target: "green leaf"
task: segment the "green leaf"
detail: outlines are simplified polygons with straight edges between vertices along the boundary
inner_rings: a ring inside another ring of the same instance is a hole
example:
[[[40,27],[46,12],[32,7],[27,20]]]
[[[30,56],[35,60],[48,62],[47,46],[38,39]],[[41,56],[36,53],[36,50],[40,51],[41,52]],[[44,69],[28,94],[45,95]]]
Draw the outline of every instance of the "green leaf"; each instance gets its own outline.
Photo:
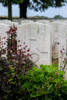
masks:
[[[47,91],[49,92],[52,92],[53,90],[53,84],[52,84],[48,87]]]

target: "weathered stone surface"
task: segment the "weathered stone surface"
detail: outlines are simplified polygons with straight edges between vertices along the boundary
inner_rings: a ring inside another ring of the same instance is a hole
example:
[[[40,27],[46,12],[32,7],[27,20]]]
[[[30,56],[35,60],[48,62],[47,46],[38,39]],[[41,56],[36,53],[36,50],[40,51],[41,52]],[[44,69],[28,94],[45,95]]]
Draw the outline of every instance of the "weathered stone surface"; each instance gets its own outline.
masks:
[[[67,54],[66,56],[67,50],[67,20],[35,20],[37,21],[31,20],[20,20],[16,21],[18,20],[12,22],[7,20],[0,20],[0,35],[4,36],[8,36],[6,34],[6,32],[9,28],[11,26],[14,24],[18,27],[17,34],[18,38],[17,36],[18,41],[20,38],[21,42],[21,43],[26,42],[26,43],[31,50],[32,57],[33,63],[34,61],[37,65],[44,64],[50,64],[52,63],[52,59],[56,59],[58,61],[59,65],[59,69],[65,69],[65,79],[67,79],[66,74],[67,76],[67,68],[65,66],[67,66],[67,65],[64,66],[64,62],[67,61]],[[62,53],[63,50],[63,55]],[[61,66],[62,64],[62,68]]]
[[[0,27],[0,33],[1,31],[4,35],[5,33],[9,28],[9,26],[15,24],[18,28],[17,32],[17,36],[19,36],[16,38],[21,40],[21,42],[25,42],[28,46],[30,48],[32,56],[32,60],[34,60],[34,61],[37,65],[44,64],[51,64],[51,49],[50,34],[50,26],[47,24],[45,24],[37,22],[29,21],[31,22],[27,21],[24,23],[24,22],[21,24],[16,23],[14,22],[10,23],[9,21],[8,23],[4,22],[7,24],[1,23],[0,25],[1,29]],[[35,57],[35,61],[34,59]]]
[[[7,20],[3,20],[1,21],[0,19],[0,34],[6,35],[6,33],[5,32],[10,28],[8,27],[14,24],[18,27],[17,33],[18,37],[16,38],[21,40],[21,42],[26,42],[27,45],[31,48],[31,52],[35,54],[35,53],[39,56],[33,55],[36,56],[35,59],[37,58],[40,61],[36,63],[39,64],[37,63],[41,64],[41,62],[44,64],[51,64],[52,58],[54,59],[58,59],[59,56],[59,63],[60,61],[60,54],[59,52],[62,46],[61,47],[61,43],[63,45],[65,45],[64,49],[65,47],[66,49],[66,42],[63,41],[66,41],[65,37],[67,36],[62,34],[66,34],[67,33],[66,29],[67,25],[67,21],[65,20],[40,20],[35,21],[33,20],[20,20],[16,21],[18,20],[12,22]],[[60,41],[60,45],[59,43]],[[59,64],[60,66],[60,63]]]

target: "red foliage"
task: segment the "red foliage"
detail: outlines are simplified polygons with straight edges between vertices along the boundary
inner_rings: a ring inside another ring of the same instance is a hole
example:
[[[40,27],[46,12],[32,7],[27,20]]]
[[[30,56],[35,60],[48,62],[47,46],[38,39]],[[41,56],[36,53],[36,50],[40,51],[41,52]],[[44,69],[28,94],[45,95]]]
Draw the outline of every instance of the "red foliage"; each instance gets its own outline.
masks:
[[[9,31],[7,31],[8,38],[7,39],[5,38],[7,37],[3,37],[1,40],[1,37],[0,38],[0,57],[2,57],[2,55],[6,54],[6,57],[9,62],[12,62],[12,64],[16,63],[14,64],[16,65],[12,65],[16,68],[17,71],[18,67],[21,71],[23,69],[24,70],[22,67],[24,66],[25,68],[25,66],[29,68],[30,67],[32,67],[31,64],[32,61],[30,61],[31,56],[30,52],[30,48],[28,48],[28,47],[25,43],[25,42],[22,44],[21,44],[19,39],[17,42],[16,38],[17,34],[16,36],[17,27],[13,26],[14,27],[10,27]],[[6,43],[5,43],[2,42],[6,39],[6,42]],[[5,46],[6,44],[7,43],[7,49]],[[18,46],[17,44],[18,42]],[[2,40],[3,39],[3,41]]]

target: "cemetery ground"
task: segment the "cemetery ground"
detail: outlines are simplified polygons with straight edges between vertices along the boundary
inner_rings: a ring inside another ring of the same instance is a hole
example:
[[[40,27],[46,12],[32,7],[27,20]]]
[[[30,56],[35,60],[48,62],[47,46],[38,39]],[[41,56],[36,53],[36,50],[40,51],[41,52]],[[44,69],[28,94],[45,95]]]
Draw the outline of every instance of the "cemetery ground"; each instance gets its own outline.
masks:
[[[45,20],[41,21],[35,22],[29,20],[29,21],[15,22],[13,22],[5,20],[3,21],[4,20],[0,21],[0,100],[67,100],[67,80],[65,79],[66,71],[66,54],[67,50],[66,43],[66,21],[62,22],[65,24],[61,24],[61,22],[50,22]],[[52,64],[52,60],[53,62],[55,64]],[[61,40],[62,38],[62,42]]]

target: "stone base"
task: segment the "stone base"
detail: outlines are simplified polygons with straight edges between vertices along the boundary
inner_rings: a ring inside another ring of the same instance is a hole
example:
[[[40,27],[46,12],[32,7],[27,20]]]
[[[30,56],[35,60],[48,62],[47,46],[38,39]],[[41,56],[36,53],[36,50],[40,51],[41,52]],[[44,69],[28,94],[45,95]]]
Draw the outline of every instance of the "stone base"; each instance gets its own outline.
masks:
[[[52,59],[52,64],[57,64],[58,66],[58,58],[54,59]]]

